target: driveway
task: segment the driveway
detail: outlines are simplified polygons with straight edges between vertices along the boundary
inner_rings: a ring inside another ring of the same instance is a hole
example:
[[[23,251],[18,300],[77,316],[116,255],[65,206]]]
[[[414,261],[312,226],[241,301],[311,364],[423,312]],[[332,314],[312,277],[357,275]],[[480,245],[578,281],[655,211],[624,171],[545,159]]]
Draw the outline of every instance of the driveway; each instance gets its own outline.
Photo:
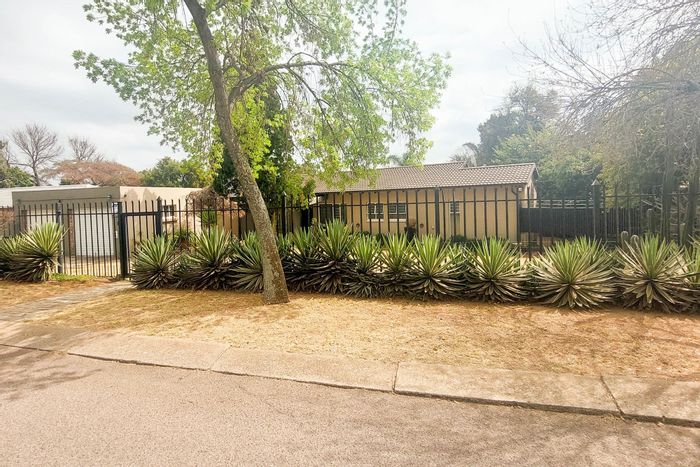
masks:
[[[55,353],[0,347],[0,461],[0,465],[39,465],[208,464],[394,464],[474,464],[489,465],[516,464],[690,465],[700,457],[700,429],[626,421],[617,418],[543,412],[516,408],[478,405],[365,391],[333,388],[278,380],[232,376],[209,372],[114,363]]]

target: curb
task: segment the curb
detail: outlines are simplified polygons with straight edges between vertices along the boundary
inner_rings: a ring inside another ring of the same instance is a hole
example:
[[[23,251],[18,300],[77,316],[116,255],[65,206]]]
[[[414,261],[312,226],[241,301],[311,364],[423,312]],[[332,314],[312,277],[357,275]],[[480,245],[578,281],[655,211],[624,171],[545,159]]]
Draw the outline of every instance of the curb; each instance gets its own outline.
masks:
[[[0,346],[38,351],[64,353],[74,356],[118,363],[212,372],[222,374],[290,381],[346,389],[357,389],[408,396],[439,399],[495,406],[519,407],[532,410],[600,416],[611,415],[630,420],[696,428],[700,428],[700,397],[700,383],[612,376],[588,376],[422,364],[413,362],[385,363],[339,357],[237,349],[224,344],[147,336],[117,335],[97,339],[60,349],[0,337]],[[649,388],[658,396],[653,400],[645,400],[643,391],[636,392],[638,387]],[[608,387],[611,380],[625,391]]]

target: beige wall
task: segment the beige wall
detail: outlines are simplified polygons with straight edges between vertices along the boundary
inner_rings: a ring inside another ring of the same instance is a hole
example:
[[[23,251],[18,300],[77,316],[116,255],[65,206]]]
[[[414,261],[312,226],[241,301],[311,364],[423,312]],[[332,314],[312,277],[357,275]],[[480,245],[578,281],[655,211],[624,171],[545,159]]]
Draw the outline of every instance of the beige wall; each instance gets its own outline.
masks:
[[[518,203],[516,194],[518,186],[491,186],[489,187],[444,189],[440,191],[439,206],[439,233],[444,236],[462,235],[468,238],[480,238],[497,236],[517,242]],[[319,200],[319,204],[343,204],[347,223],[355,230],[376,233],[402,233],[406,224],[406,220],[389,219],[388,205],[395,203],[407,203],[407,219],[415,219],[419,234],[436,234],[436,216],[435,189],[422,190],[380,191],[358,193],[332,194],[327,195],[325,201]],[[368,215],[368,203],[382,203],[384,207],[384,218],[380,220],[369,220]],[[457,213],[451,215],[449,208],[452,202],[456,203]],[[314,218],[318,218],[319,206],[314,206]],[[521,203],[524,196],[524,189],[520,193]]]

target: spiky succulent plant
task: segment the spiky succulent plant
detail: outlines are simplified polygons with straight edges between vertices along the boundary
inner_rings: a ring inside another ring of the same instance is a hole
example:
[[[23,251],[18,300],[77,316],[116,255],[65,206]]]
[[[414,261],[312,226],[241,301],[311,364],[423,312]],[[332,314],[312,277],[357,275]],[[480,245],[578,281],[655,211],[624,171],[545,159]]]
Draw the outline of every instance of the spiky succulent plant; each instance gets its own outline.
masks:
[[[533,271],[538,294],[537,298],[548,304],[554,305],[558,307],[581,308],[590,308],[599,306],[612,300],[616,291],[614,284],[614,276],[609,255],[600,243],[584,238],[580,238],[574,241],[558,242],[545,250],[543,255],[533,262]]]
[[[234,261],[232,257],[234,252],[234,239],[227,233],[220,229],[211,228],[195,236],[194,247],[191,252],[183,258],[184,269],[181,274],[180,286],[197,289],[226,289],[231,287],[235,279],[233,272]]]
[[[250,232],[239,242],[234,245],[234,251],[235,263],[232,268],[233,281],[231,285],[235,288],[252,292],[259,292],[263,290],[263,276],[262,253],[260,242],[255,232]]]
[[[293,290],[300,291],[311,290],[309,279],[318,258],[319,253],[318,240],[315,231],[311,229],[299,229],[288,235],[290,245],[286,255],[282,259],[288,286]]]
[[[21,237],[4,237],[0,239],[0,278],[10,272],[12,261],[12,257],[16,252],[19,246],[19,242],[21,241]]]
[[[687,267],[688,277],[688,281],[693,292],[694,297],[693,301],[695,310],[700,310],[700,239],[695,239],[692,245],[687,246],[685,252],[685,260]]]
[[[63,237],[62,227],[54,223],[47,223],[36,228],[22,237],[18,241],[14,251],[10,256],[10,269],[7,276],[11,280],[31,282],[47,281],[58,264],[58,258]]]
[[[428,297],[438,299],[459,295],[463,288],[457,265],[454,260],[454,251],[452,246],[442,242],[440,238],[432,235],[428,235],[414,241],[412,247],[414,260],[412,262],[407,275],[407,289],[412,295],[423,298]]]
[[[409,241],[405,235],[397,235],[393,234],[385,237],[383,242],[380,263],[381,270],[380,277],[382,284],[382,294],[390,296],[400,296],[407,294],[407,284],[409,271],[412,267],[414,260],[414,252]]]
[[[368,298],[378,296],[381,291],[381,282],[378,272],[382,251],[381,243],[372,236],[360,236],[355,240],[352,251],[353,263],[354,267],[347,279],[345,287],[348,294]]]
[[[318,231],[318,255],[310,264],[311,271],[308,277],[308,285],[312,290],[325,293],[342,293],[344,284],[353,268],[351,254],[354,242],[356,238],[347,225],[337,219],[320,227]]]
[[[631,244],[626,248],[618,248],[617,253],[619,265],[616,271],[621,288],[625,306],[643,309],[661,308],[665,311],[682,311],[688,308],[693,302],[693,292],[688,281],[689,277],[687,267],[681,251],[675,243],[665,241],[655,235],[646,235],[636,242]]]
[[[171,237],[159,236],[152,239],[148,239],[140,244],[136,250],[132,262],[132,272],[131,279],[138,289],[158,289],[168,287],[175,284],[177,277],[176,272],[179,259],[176,246],[176,240]]]
[[[520,255],[516,248],[506,239],[491,238],[480,241],[475,245],[469,255],[469,267],[466,275],[467,283],[467,293],[476,298],[488,301],[507,302],[520,300],[526,298],[528,294],[527,282],[529,278],[529,273],[526,267],[522,264]]]

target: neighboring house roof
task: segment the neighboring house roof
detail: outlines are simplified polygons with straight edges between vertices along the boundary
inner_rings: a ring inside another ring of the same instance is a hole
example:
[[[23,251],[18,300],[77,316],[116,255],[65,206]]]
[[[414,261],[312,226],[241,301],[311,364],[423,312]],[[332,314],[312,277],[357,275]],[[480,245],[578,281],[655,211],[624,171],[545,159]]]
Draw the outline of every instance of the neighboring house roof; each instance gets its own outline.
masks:
[[[501,185],[521,185],[529,183],[533,176],[537,175],[535,163],[470,167],[466,167],[462,161],[436,164],[428,164],[421,166],[409,166],[382,168],[377,170],[378,174],[373,184],[370,180],[361,180],[347,187],[343,190],[329,186],[318,180],[315,193],[352,192],[378,190],[392,190],[463,187]]]
[[[8,188],[0,189],[0,207],[13,207],[13,202],[12,193],[17,192],[32,192],[43,191],[66,190],[71,190],[89,188],[95,186],[88,184],[81,184],[79,185],[70,185],[48,186],[41,186],[19,187]]]

